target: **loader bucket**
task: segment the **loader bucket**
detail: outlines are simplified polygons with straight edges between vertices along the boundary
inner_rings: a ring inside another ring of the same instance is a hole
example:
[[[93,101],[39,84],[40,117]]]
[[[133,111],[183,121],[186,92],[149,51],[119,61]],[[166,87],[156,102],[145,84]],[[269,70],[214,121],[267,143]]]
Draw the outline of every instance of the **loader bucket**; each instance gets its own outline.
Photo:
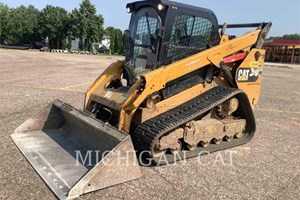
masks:
[[[11,136],[15,143],[34,168],[56,195],[60,199],[73,199],[78,197],[83,194],[139,178],[142,174],[139,166],[130,136],[92,117],[88,114],[78,110],[58,100],[56,100],[42,111],[19,126]]]

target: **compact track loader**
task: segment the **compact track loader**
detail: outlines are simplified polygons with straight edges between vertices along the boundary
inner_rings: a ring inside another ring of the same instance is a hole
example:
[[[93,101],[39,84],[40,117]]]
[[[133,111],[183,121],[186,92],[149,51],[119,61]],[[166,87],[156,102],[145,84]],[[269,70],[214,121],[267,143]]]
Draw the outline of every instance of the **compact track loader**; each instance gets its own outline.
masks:
[[[154,164],[164,164],[174,162],[180,159],[198,156],[202,152],[212,152],[248,143],[255,133],[255,119],[252,111],[259,99],[265,53],[262,46],[271,27],[271,23],[244,24],[229,24],[219,25],[216,16],[210,10],[164,0],[149,0],[127,4],[127,11],[132,14],[124,45],[126,50],[125,60],[115,62],[104,71],[90,87],[86,93],[83,112],[78,110],[58,100],[17,128],[12,135],[13,140],[35,169],[58,197],[62,199],[72,199],[89,192],[138,178],[142,175],[137,161],[149,160]],[[252,27],[256,29],[239,37],[226,34],[226,28],[246,28]]]

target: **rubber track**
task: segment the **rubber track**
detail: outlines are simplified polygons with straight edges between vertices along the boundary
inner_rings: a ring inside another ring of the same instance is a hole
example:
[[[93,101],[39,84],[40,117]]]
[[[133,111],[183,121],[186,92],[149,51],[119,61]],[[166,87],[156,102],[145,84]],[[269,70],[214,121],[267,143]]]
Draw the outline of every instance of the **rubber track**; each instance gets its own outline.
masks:
[[[240,139],[234,139],[229,142],[223,142],[219,145],[211,144],[206,148],[200,147],[193,151],[181,151],[178,155],[166,154],[163,160],[162,158],[152,158],[150,155],[144,154],[148,160],[150,156],[154,164],[164,164],[171,163],[177,160],[198,156],[199,153],[206,153],[228,148],[246,143],[253,137],[255,130],[255,122],[251,106],[245,93],[238,89],[234,88],[217,86],[212,89],[193,99],[177,107],[159,115],[139,125],[131,135],[135,149],[140,152],[145,151],[150,151],[158,139],[167,133],[206,113],[216,106],[235,96],[241,102],[241,109],[246,120],[246,135]]]

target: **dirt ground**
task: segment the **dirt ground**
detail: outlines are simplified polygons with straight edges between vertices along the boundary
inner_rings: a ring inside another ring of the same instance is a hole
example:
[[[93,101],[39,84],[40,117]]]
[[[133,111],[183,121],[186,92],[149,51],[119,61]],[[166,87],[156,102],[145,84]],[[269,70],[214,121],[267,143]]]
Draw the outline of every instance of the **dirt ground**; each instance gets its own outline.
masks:
[[[216,199],[300,199],[300,113],[300,66],[290,65],[267,65],[264,70],[263,86],[259,105],[255,111],[257,126],[257,133],[251,142],[245,145],[230,149],[232,156],[232,161],[229,156],[230,152],[224,151],[201,157],[201,164],[197,158],[189,159],[186,163],[157,167],[142,167],[143,177],[137,180],[82,196],[81,199]],[[0,50],[0,188],[0,199],[57,199],[23,156],[12,141],[10,135],[19,124],[36,113],[53,100],[60,99],[81,109],[83,104],[85,90],[89,85],[109,64],[117,59],[98,56],[53,54],[33,51]],[[220,163],[220,156],[224,159]]]

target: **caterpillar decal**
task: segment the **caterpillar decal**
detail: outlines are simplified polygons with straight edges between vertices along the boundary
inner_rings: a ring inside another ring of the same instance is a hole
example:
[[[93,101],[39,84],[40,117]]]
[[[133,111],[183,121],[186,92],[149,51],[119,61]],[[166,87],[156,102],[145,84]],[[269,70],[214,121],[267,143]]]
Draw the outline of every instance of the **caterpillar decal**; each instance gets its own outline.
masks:
[[[262,74],[262,70],[261,67],[257,67],[253,68],[240,68],[237,73],[237,81],[240,82],[256,82],[258,80],[259,76],[263,75]]]

